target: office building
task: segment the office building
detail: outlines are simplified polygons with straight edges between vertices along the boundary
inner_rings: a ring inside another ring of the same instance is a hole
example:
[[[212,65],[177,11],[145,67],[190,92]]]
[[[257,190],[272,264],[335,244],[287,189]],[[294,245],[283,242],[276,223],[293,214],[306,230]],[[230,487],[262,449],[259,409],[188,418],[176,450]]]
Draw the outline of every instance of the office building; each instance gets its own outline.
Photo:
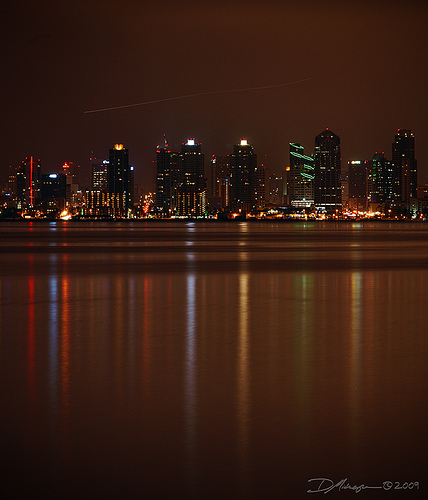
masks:
[[[304,154],[304,147],[297,143],[289,143],[289,155],[290,167],[287,173],[287,193],[289,197],[289,201],[292,206],[302,208],[310,208],[314,203],[314,180],[315,176],[314,167],[314,159],[310,156]]]
[[[254,153],[253,146],[248,143],[246,139],[242,139],[239,145],[235,145],[233,153],[229,156],[230,170],[230,181],[229,185],[230,197],[230,206],[235,210],[241,210],[245,212],[254,210],[263,204],[264,176],[260,174],[257,164],[257,155]]]
[[[36,159],[32,156],[31,156],[24,159],[16,170],[16,190],[17,208],[22,210],[33,209],[37,204],[40,198],[41,168],[40,159]]]
[[[92,188],[95,191],[108,192],[108,170],[109,160],[103,160],[91,159]]]
[[[134,193],[132,170],[134,168],[129,165],[129,154],[128,149],[124,148],[123,144],[116,144],[113,148],[109,150],[108,179],[108,186],[110,213],[113,217],[125,218],[130,217],[131,211],[133,207],[133,191]]]
[[[171,152],[168,148],[167,143],[162,149],[159,145],[156,152],[156,207],[159,213],[163,215],[170,215],[173,208],[171,201]]]
[[[372,160],[368,162],[367,183],[367,196],[369,205],[374,206],[375,204],[383,206],[381,210],[385,210],[385,204],[390,204],[393,199],[393,169],[392,162],[385,158],[384,152],[376,152],[373,156]]]
[[[393,195],[395,204],[404,209],[409,210],[412,203],[411,199],[416,199],[417,195],[417,162],[415,158],[415,142],[414,135],[411,130],[402,129],[398,129],[392,148],[393,187]]]
[[[327,128],[315,138],[314,163],[315,170],[314,189],[314,203],[316,208],[330,213],[334,213],[342,210],[341,166],[341,161],[340,138]]]
[[[201,144],[196,143],[194,139],[188,139],[188,142],[182,144],[180,152],[177,157],[171,156],[170,159],[173,163],[172,169],[175,170],[175,162],[178,158],[177,173],[177,212],[179,216],[204,216],[206,212],[206,181],[204,175],[204,156],[201,150]],[[176,173],[173,173],[174,178]]]
[[[213,187],[213,191],[212,195],[216,197],[222,197],[222,186],[226,185],[226,179],[229,184],[230,170],[229,156],[216,157],[214,154],[211,160],[212,181]]]
[[[367,210],[367,197],[368,189],[367,178],[368,174],[367,167],[367,161],[365,160],[355,159],[348,162],[348,205],[349,209],[363,212]]]
[[[56,215],[64,210],[66,206],[67,194],[67,177],[65,173],[56,174],[58,173],[41,174],[41,199],[40,204],[42,212],[46,215]]]

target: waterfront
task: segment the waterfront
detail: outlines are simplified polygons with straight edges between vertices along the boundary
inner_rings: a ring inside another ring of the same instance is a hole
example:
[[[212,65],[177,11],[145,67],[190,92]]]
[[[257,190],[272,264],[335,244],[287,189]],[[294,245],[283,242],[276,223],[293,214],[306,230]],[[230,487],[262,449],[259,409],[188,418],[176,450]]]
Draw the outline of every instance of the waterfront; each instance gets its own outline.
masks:
[[[421,496],[427,455],[428,380],[427,357],[428,235],[425,223],[371,223],[185,222],[146,221],[115,223],[82,223],[72,222],[9,222],[0,225],[0,345],[1,387],[4,403],[1,417],[5,486],[17,498],[308,498],[311,478],[349,479],[352,484],[382,485],[384,481],[419,482],[422,489],[387,492],[387,497]],[[364,499],[379,492],[364,490]]]

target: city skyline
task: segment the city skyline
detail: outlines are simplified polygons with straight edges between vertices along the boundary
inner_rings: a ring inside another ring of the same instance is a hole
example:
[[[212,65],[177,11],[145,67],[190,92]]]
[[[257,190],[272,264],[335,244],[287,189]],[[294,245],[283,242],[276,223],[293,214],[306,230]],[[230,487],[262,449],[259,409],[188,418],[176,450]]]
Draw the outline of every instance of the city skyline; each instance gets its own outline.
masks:
[[[427,67],[425,62],[427,6],[414,0],[402,5],[397,2],[328,2],[322,6],[313,1],[295,2],[268,1],[261,6],[253,2],[201,2],[197,4],[166,1],[161,8],[141,2],[126,3],[89,1],[82,5],[55,4],[49,1],[22,6],[19,1],[8,7],[8,24],[1,33],[3,45],[8,47],[5,58],[6,76],[2,81],[4,124],[0,177],[6,177],[10,165],[15,166],[27,156],[41,158],[43,170],[47,172],[68,161],[86,168],[93,153],[100,158],[112,144],[123,143],[130,149],[138,182],[150,183],[154,149],[165,133],[172,148],[177,149],[185,137],[195,137],[203,143],[206,156],[230,154],[238,138],[247,137],[271,171],[280,170],[287,161],[289,142],[303,144],[310,155],[314,135],[327,127],[341,135],[342,164],[354,158],[371,158],[376,151],[383,151],[390,158],[391,138],[398,129],[411,129],[416,137],[419,183],[428,183],[428,126],[425,115]],[[85,115],[86,110],[104,108],[191,95],[195,96],[131,108]],[[288,82],[301,82],[292,85],[280,86]]]
[[[109,153],[112,146],[108,144],[104,150],[97,153],[93,150],[83,164],[65,160],[55,165],[47,165],[42,156],[38,155],[37,160],[43,173],[62,172],[65,166],[74,165],[86,173],[88,186],[92,184],[93,166],[99,164],[100,168],[108,163]],[[220,151],[207,151],[207,144],[212,143],[210,139],[200,141],[200,145],[204,147],[204,153],[206,157],[219,157],[233,155],[235,146],[243,140],[250,142],[252,146],[257,148],[257,141],[249,140],[242,134],[224,144]],[[314,143],[314,135],[309,142],[302,144],[292,141],[286,143],[282,161],[272,170],[279,173],[285,168],[292,166],[293,162],[289,154],[290,145],[306,150],[308,156],[313,158],[316,152],[316,147]],[[378,148],[367,155],[356,153],[345,160],[341,152],[342,170],[346,170],[349,163],[357,158],[367,160],[371,159],[376,155],[382,155],[391,162],[394,156],[394,140],[391,136],[388,148]],[[182,136],[180,140],[169,141],[166,133],[161,137],[167,148],[178,150],[193,136]],[[36,158],[31,152],[24,157],[19,158],[6,169],[0,181],[7,181],[7,177],[23,162],[32,157]],[[421,155],[417,146],[418,140],[415,136],[413,129],[398,128],[393,131],[394,138],[402,132],[411,132],[413,139],[413,153],[419,160]],[[158,141],[156,146],[152,144],[152,156],[150,162],[152,180],[150,182],[155,186],[156,180],[156,151],[160,146]],[[418,177],[417,184],[426,184],[428,179],[421,171],[420,161],[418,161]],[[265,162],[272,152],[258,151],[259,158]],[[130,152],[133,165],[135,164],[135,153]],[[325,127],[323,131],[330,130],[330,127]],[[266,167],[270,168],[270,164],[266,163]],[[140,174],[137,167],[136,175]],[[137,164],[141,163],[137,159]],[[423,179],[419,180],[422,175]],[[342,134],[338,135],[342,138]],[[115,144],[119,144],[116,140]]]
[[[64,163],[61,173],[41,174],[40,160],[26,158],[2,186],[4,209],[21,211],[24,217],[53,216],[56,211],[59,216],[130,218],[143,216],[174,217],[215,217],[222,211],[263,216],[266,209],[275,209],[306,213],[306,208],[314,217],[318,211],[329,216],[355,216],[356,212],[385,217],[427,215],[427,185],[418,184],[417,163],[414,132],[399,128],[392,144],[392,161],[387,159],[383,153],[375,153],[371,159],[353,159],[342,169],[341,144],[340,136],[327,128],[314,137],[314,152],[312,156],[304,154],[304,146],[297,143],[289,143],[289,162],[280,173],[273,173],[258,157],[253,145],[244,137],[234,147],[233,153],[222,157],[212,156],[209,164],[205,166],[203,144],[190,137],[181,144],[180,151],[172,151],[165,136],[164,145],[156,147],[156,179],[153,192],[144,193],[135,181],[134,166],[129,163],[129,148],[117,143],[109,151],[109,160],[91,159],[90,185],[82,180],[79,169],[72,164]]]

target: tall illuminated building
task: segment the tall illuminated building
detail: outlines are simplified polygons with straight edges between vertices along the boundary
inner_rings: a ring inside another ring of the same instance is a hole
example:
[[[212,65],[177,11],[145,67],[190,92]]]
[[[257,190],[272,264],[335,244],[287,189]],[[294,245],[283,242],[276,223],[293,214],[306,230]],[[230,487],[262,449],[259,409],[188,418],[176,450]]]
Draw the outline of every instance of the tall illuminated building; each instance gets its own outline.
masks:
[[[367,182],[368,202],[372,204],[390,204],[393,199],[393,169],[392,162],[386,159],[383,152],[380,153],[376,152],[373,156],[372,160],[368,163]]]
[[[315,176],[314,169],[314,159],[310,156],[304,154],[304,147],[297,143],[289,143],[289,154],[290,168],[287,172],[287,192],[292,206],[297,207],[308,208],[314,204],[314,180]]]
[[[91,162],[92,189],[92,190],[97,191],[108,192],[108,170],[109,160],[102,160],[92,159]]]
[[[128,149],[124,148],[123,144],[116,144],[113,148],[109,150],[108,179],[108,188],[110,213],[113,217],[126,218],[130,216],[130,212],[133,207],[133,190],[134,192],[132,169],[134,168],[129,165],[129,154]]]
[[[155,205],[160,215],[176,215],[177,209],[177,191],[179,183],[179,153],[170,151],[166,139],[165,140],[164,148],[158,145],[156,153],[156,192]]]
[[[212,196],[221,196],[221,186],[225,183],[221,180],[229,179],[230,175],[230,170],[229,157],[218,157],[213,154],[211,161],[212,183],[213,186],[212,191]]]
[[[204,156],[201,150],[201,144],[196,143],[194,139],[188,139],[188,142],[182,144],[180,152],[178,155],[177,181],[177,211],[179,216],[201,216],[205,215],[206,209],[206,181],[204,175]],[[170,161],[175,160],[172,156]]]
[[[414,135],[410,130],[402,129],[398,129],[392,148],[393,182],[393,196],[396,203],[401,205],[404,209],[409,209],[411,205],[411,199],[417,197],[416,191],[417,189],[417,162],[415,158],[415,144]]]
[[[314,164],[315,169],[314,190],[314,203],[317,208],[332,213],[342,210],[341,166],[341,161],[340,138],[327,128],[315,137]]]
[[[286,190],[287,182],[288,170],[283,169],[280,176],[274,173],[268,173],[268,170],[265,170],[266,174],[267,181],[266,183],[269,196],[266,200],[268,203],[276,205],[282,205],[284,202],[284,196],[286,195],[287,189]]]
[[[230,206],[235,210],[251,211],[262,205],[263,199],[264,177],[259,173],[257,162],[257,155],[254,153],[253,146],[248,143],[246,139],[242,139],[239,145],[235,145],[233,153],[229,156],[230,170],[230,184],[229,188],[230,194]]]
[[[367,211],[368,182],[368,176],[367,161],[358,159],[355,159],[348,162],[348,202],[350,210]]]
[[[156,207],[159,212],[164,215],[169,214],[173,209],[171,197],[172,192],[171,165],[171,152],[168,147],[168,145],[165,140],[165,146],[163,147],[158,146],[156,153]]]
[[[18,167],[16,173],[16,187],[17,205],[18,209],[31,209],[35,207],[40,199],[41,179],[41,166],[40,159],[36,159],[32,156],[25,158]]]
[[[49,174],[41,174],[41,208],[45,214],[56,214],[64,210],[66,206],[67,192],[67,174],[63,173],[53,173]]]

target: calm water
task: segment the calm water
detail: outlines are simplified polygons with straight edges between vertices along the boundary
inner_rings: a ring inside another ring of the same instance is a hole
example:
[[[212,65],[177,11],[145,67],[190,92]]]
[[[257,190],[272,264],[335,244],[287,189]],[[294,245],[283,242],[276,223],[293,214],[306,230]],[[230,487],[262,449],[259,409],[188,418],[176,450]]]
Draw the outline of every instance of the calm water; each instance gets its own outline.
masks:
[[[2,491],[9,498],[324,498],[323,493],[307,493],[308,489],[321,488],[319,477],[336,483],[347,478],[350,485],[387,486],[393,489],[364,489],[357,498],[422,498],[426,493],[428,397],[428,224],[419,223],[233,223],[141,222],[130,223],[0,223],[0,356]],[[354,491],[335,487],[326,498],[354,498]],[[403,485],[413,489],[394,490]]]

